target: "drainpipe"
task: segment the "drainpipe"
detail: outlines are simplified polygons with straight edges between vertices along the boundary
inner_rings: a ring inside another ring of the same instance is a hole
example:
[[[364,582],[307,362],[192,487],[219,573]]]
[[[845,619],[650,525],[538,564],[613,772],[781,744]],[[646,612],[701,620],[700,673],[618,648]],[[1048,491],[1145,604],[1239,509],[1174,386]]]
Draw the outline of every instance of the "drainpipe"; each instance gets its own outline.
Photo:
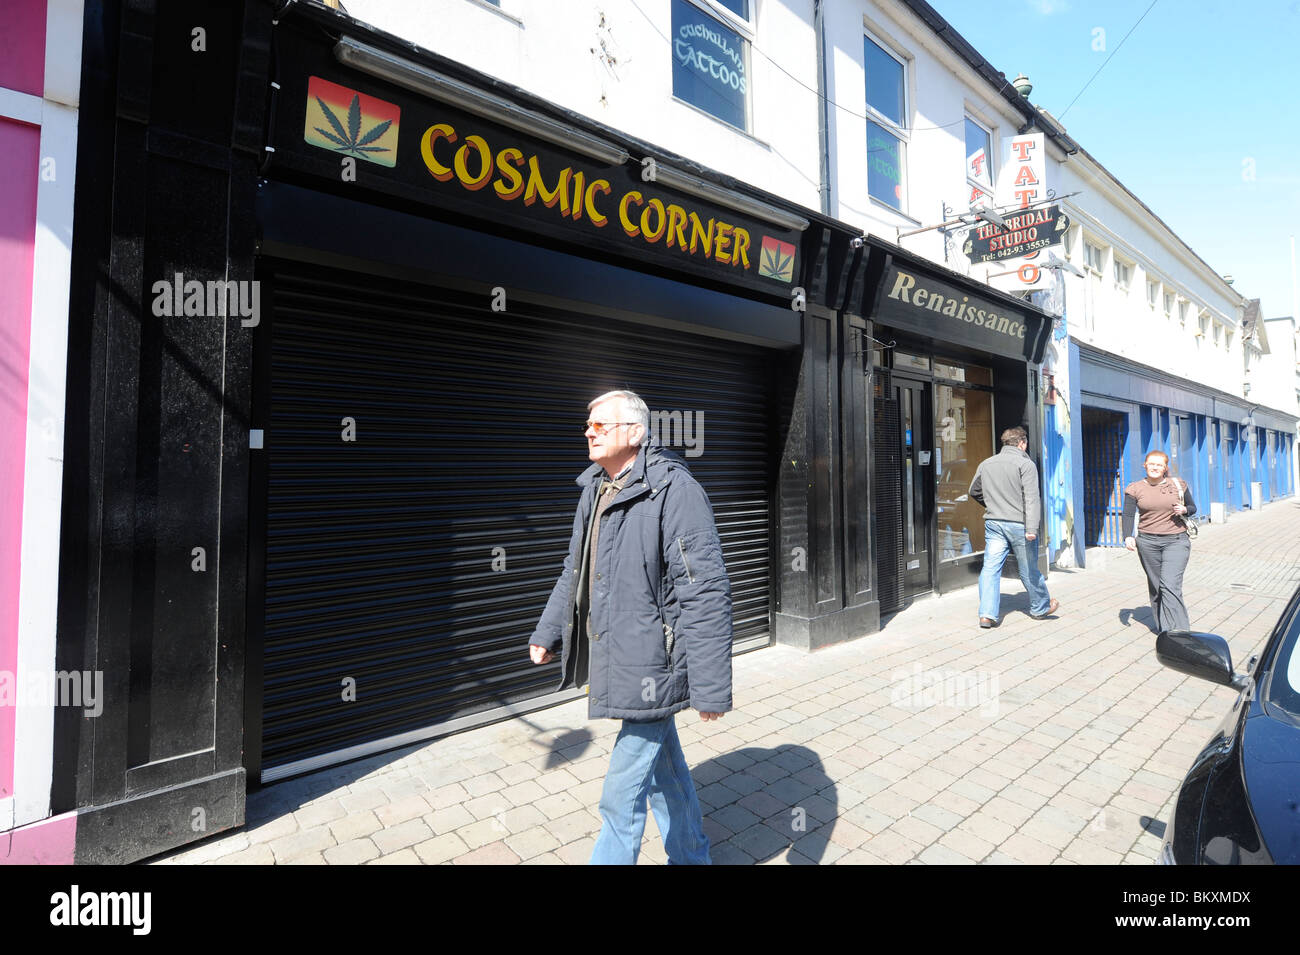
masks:
[[[817,87],[819,98],[819,190],[821,213],[831,216],[830,156],[829,131],[829,109],[826,54],[825,45],[824,0],[814,0],[814,25],[816,49]]]

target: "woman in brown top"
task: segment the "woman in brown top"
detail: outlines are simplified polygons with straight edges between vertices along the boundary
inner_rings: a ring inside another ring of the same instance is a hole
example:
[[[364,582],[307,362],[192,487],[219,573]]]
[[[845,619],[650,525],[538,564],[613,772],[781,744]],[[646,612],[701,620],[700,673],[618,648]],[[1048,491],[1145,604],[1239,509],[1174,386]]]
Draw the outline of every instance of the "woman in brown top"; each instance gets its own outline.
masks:
[[[1147,578],[1152,611],[1155,618],[1157,632],[1190,629],[1189,619],[1181,592],[1183,575],[1190,555],[1190,541],[1186,528],[1186,518],[1195,513],[1196,507],[1186,483],[1168,474],[1168,457],[1162,450],[1148,452],[1144,464],[1146,479],[1129,484],[1124,491],[1123,531],[1126,549],[1136,550]],[[1134,529],[1134,513],[1138,515],[1136,533]]]

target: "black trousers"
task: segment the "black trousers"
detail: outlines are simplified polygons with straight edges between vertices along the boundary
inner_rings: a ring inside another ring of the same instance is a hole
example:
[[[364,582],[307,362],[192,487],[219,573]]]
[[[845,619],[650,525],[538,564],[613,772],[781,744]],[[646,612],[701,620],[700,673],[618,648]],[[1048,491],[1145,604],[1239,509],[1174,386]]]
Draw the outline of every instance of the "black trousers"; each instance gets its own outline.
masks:
[[[1182,581],[1190,554],[1190,539],[1185,532],[1164,535],[1137,533],[1136,544],[1139,558],[1147,578],[1151,606],[1158,631],[1190,629],[1189,617],[1182,596]]]

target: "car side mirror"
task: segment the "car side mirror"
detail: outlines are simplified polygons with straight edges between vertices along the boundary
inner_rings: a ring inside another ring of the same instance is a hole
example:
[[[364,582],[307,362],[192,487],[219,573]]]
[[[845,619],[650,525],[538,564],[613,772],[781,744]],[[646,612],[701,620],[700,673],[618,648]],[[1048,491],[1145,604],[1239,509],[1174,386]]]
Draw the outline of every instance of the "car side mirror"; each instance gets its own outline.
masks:
[[[1221,685],[1242,688],[1249,678],[1235,674],[1228,645],[1222,637],[1211,633],[1176,630],[1160,632],[1156,644],[1156,656],[1161,664],[1177,671]]]

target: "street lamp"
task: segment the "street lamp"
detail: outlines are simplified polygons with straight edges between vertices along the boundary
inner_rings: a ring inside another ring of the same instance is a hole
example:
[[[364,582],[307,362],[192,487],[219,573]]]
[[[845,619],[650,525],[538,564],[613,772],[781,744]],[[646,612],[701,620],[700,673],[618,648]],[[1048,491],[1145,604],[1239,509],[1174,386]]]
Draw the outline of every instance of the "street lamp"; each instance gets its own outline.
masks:
[[[1047,270],[1064,270],[1081,277],[1085,274],[1075,266],[1056,257],[1054,253],[1049,253],[1046,261],[1037,266],[1040,271]],[[993,278],[1017,274],[1020,269],[1012,269],[998,273],[992,273],[986,276],[986,280]]]
[[[1049,252],[1046,261],[1041,267],[1047,269],[1059,269],[1070,273],[1078,277],[1084,277],[1084,272],[1072,264],[1057,257],[1054,252]]]

